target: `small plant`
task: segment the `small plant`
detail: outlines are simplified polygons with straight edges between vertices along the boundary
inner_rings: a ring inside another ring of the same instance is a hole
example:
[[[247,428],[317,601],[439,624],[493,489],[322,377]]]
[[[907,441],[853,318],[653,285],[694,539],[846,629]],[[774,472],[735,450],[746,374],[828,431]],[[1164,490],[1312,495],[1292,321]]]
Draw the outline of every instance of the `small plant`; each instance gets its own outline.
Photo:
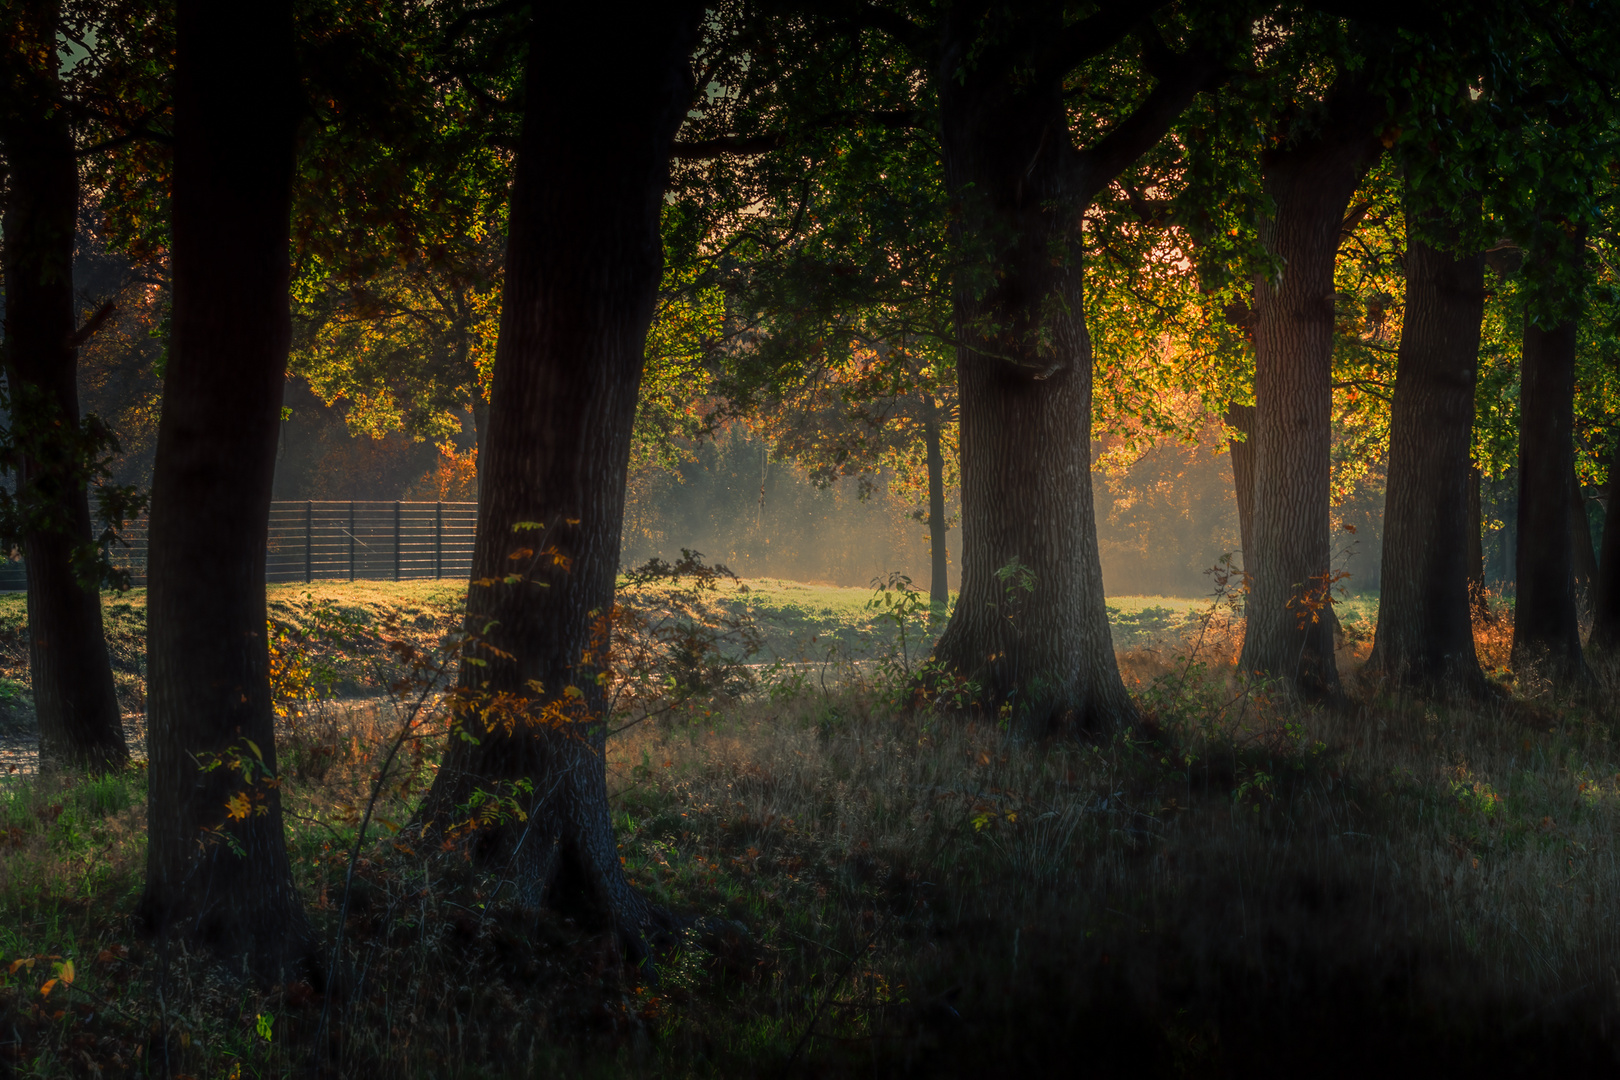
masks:
[[[620,599],[601,624],[596,647],[586,661],[599,669],[609,690],[608,714],[621,728],[687,706],[737,699],[754,687],[760,677],[750,665],[763,646],[763,634],[746,610],[728,610],[720,601],[721,585],[737,586],[737,578],[724,564],[707,565],[701,553],[685,549],[674,564],[655,558],[624,575]],[[802,680],[789,671],[790,687],[802,688]],[[779,682],[786,668],[779,666],[769,672]]]
[[[878,670],[891,680],[909,682],[913,675],[911,652],[918,637],[922,636],[935,617],[927,596],[914,588],[910,576],[893,571],[885,578],[874,578],[870,584],[875,593],[865,606],[877,623],[894,627],[895,646],[878,659]]]

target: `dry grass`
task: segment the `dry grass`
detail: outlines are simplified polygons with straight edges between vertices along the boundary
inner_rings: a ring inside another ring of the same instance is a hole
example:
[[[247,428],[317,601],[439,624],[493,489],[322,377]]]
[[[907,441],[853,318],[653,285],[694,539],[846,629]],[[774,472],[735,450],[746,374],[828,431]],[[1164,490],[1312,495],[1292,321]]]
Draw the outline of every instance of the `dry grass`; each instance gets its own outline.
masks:
[[[642,762],[632,794],[681,822],[640,826],[628,838],[665,844],[651,868],[653,881],[679,881],[684,850],[720,877],[710,900],[756,928],[781,986],[816,985],[816,946],[861,958],[828,994],[838,1009],[820,1014],[821,1047],[835,1059],[911,1057],[930,1072],[1054,1065],[1072,1050],[1075,1024],[1096,1031],[1095,1054],[1149,1055],[1199,1076],[1268,1063],[1325,1069],[1400,1052],[1427,1055],[1545,1053],[1554,1035],[1570,1054],[1596,1053],[1620,993],[1612,913],[1620,888],[1612,853],[1620,780],[1607,726],[1587,714],[1511,705],[1470,712],[1396,703],[1335,714],[1279,711],[1260,691],[1219,717],[1201,705],[1180,715],[1161,697],[1161,740],[1035,744],[985,725],[885,716],[854,696],[781,710],[746,710],[713,731],[646,733],[619,751],[619,762]],[[703,1010],[711,1039],[746,1039],[747,1017]],[[955,986],[958,1019],[929,1028],[928,1009]],[[1195,689],[1224,696],[1233,686],[1225,679]],[[1164,662],[1127,656],[1137,672]]]
[[[691,701],[614,739],[608,766],[626,871],[661,902],[703,919],[664,958],[660,983],[637,985],[600,929],[555,913],[534,921],[512,907],[500,878],[457,850],[417,850],[406,833],[367,843],[338,976],[323,998],[303,984],[262,991],[181,952],[160,958],[130,923],[143,849],[139,779],[66,786],[35,780],[0,794],[0,942],[6,958],[44,957],[0,980],[0,1009],[21,1043],[8,1061],[46,1075],[106,1074],[285,1075],[307,1072],[322,1004],[332,1013],[325,1072],[352,1076],[635,1075],[1041,1075],[1083,1067],[1092,1075],[1347,1075],[1396,1062],[1441,1073],[1612,1074],[1620,989],[1614,837],[1620,822],[1620,759],[1606,702],[1511,698],[1481,708],[1382,699],[1350,679],[1356,704],[1340,711],[1300,710],[1230,673],[1240,627],[1219,622],[1197,644],[1175,637],[1121,656],[1153,733],[1103,741],[1035,740],[983,720],[898,712],[868,664],[837,689],[786,682],[739,702]],[[294,865],[318,930],[331,941],[355,811],[392,720],[386,711],[322,706],[284,744]],[[79,960],[75,987],[40,996],[55,955]],[[1350,628],[1340,662],[1352,672],[1367,642]],[[401,791],[380,811],[403,822],[414,796]],[[1482,624],[1479,650],[1488,666],[1501,631]]]

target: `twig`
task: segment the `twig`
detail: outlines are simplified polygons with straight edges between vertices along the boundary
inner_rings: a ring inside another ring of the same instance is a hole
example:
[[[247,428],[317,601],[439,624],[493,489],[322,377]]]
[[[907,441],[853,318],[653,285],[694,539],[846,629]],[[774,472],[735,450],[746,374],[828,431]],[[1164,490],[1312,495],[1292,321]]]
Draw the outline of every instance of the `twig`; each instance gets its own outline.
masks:
[[[348,913],[352,896],[352,884],[362,846],[381,790],[397,754],[407,740],[426,701],[433,692],[438,680],[434,678],[427,682],[415,701],[408,708],[405,720],[393,741],[373,783],[355,841],[351,849],[344,885],[343,897],[334,938],[329,974],[336,971]],[[332,994],[326,994],[313,1043],[313,1053],[321,1055],[322,1040],[328,1022]],[[437,674],[442,674],[442,666]]]

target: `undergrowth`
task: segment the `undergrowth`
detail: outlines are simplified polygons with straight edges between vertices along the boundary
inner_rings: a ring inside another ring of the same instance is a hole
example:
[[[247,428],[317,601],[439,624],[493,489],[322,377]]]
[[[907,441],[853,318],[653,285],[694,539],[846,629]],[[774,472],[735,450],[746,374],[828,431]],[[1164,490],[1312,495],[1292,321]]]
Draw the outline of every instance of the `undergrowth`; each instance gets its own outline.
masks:
[[[603,928],[557,913],[526,915],[498,874],[475,863],[464,845],[421,845],[407,823],[432,758],[406,759],[375,805],[377,827],[360,848],[338,963],[328,984],[259,987],[178,948],[160,955],[134,923],[144,852],[144,777],[11,779],[0,791],[0,1064],[25,1075],[356,1076],[649,1075],[1348,1075],[1397,1061],[1443,1074],[1612,1074],[1620,949],[1611,915],[1620,896],[1612,839],[1620,822],[1620,756],[1604,700],[1510,695],[1483,706],[1397,699],[1351,679],[1353,705],[1337,710],[1304,709],[1232,671],[1241,625],[1224,609],[1120,657],[1145,716],[1141,728],[1104,738],[1033,738],[988,718],[901,709],[911,657],[841,665],[830,682],[796,664],[753,664],[745,631],[712,640],[722,660],[686,666],[687,693],[637,699],[608,752],[614,821],[627,874],[655,900],[689,917],[689,930],[662,955],[657,982],[635,979]],[[334,701],[319,676],[321,650],[287,638],[294,669],[281,694],[284,790],[294,871],[319,935],[332,942],[363,805],[398,719],[389,701]],[[695,608],[674,594],[625,623],[690,647]],[[1367,644],[1350,628],[1340,662],[1352,670]],[[375,662],[339,620],[325,632]],[[423,640],[444,630],[409,622]],[[379,640],[407,628],[374,624]]]

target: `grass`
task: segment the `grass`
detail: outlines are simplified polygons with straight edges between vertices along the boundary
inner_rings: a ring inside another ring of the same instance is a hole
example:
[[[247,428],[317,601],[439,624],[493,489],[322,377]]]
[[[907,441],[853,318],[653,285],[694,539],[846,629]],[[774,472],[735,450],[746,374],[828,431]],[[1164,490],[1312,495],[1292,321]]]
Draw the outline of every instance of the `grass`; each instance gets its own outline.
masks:
[[[830,652],[858,656],[879,654],[894,642],[895,627],[871,608],[874,590],[760,578],[720,586],[716,605],[727,612],[749,616],[762,632],[762,659],[803,660],[822,659]],[[353,645],[391,619],[410,625],[435,626],[455,616],[465,598],[465,584],[459,581],[415,580],[275,584],[266,588],[269,618],[298,634],[335,620],[349,627]],[[1210,607],[1206,599],[1156,596],[1118,596],[1107,601],[1116,647],[1128,648],[1176,639],[1191,618]],[[115,672],[126,709],[139,712],[144,706],[145,589],[133,589],[122,596],[104,598],[104,614]],[[26,690],[28,671],[25,594],[0,592],[0,710]],[[351,697],[378,689],[366,684],[362,660],[335,646],[322,654],[337,669],[334,689]],[[1376,598],[1350,597],[1339,609],[1344,622],[1363,626],[1368,637],[1376,614]]]
[[[1099,741],[1031,740],[991,722],[898,711],[882,666],[852,667],[828,690],[780,672],[743,699],[696,698],[616,737],[607,761],[615,824],[627,873],[657,900],[702,919],[664,960],[658,985],[635,983],[603,933],[555,914],[529,920],[461,850],[423,850],[385,828],[366,844],[346,937],[350,977],[333,1009],[332,1060],[344,1075],[501,1076],[1043,1075],[1082,1070],[1097,1076],[1353,1075],[1395,1062],[1440,1074],[1612,1074],[1620,989],[1614,837],[1620,824],[1620,762],[1607,703],[1561,701],[1532,679],[1487,707],[1398,700],[1355,673],[1367,642],[1348,632],[1341,658],[1354,704],[1340,711],[1298,709],[1230,672],[1240,624],[1217,622],[1193,651],[1181,609],[1158,597],[1114,603],[1138,644],[1120,658],[1149,719],[1145,732]],[[181,952],[163,964],[131,923],[144,849],[142,775],[104,779],[29,778],[0,788],[0,1068],[39,1074],[274,1076],[307,1072],[320,1000],[308,985],[258,989]],[[330,942],[359,798],[393,718],[369,700],[305,702],[284,733],[285,791],[295,872],[318,931]],[[748,601],[790,641],[862,625],[860,591],[752,587]],[[348,607],[350,623],[397,624],[430,635],[456,604],[426,592],[348,594],[277,597],[305,630],[320,598]],[[1481,622],[1478,641],[1488,666],[1501,646],[1501,624]],[[390,794],[380,815],[403,822],[415,795]],[[40,990],[72,958],[75,981]]]

